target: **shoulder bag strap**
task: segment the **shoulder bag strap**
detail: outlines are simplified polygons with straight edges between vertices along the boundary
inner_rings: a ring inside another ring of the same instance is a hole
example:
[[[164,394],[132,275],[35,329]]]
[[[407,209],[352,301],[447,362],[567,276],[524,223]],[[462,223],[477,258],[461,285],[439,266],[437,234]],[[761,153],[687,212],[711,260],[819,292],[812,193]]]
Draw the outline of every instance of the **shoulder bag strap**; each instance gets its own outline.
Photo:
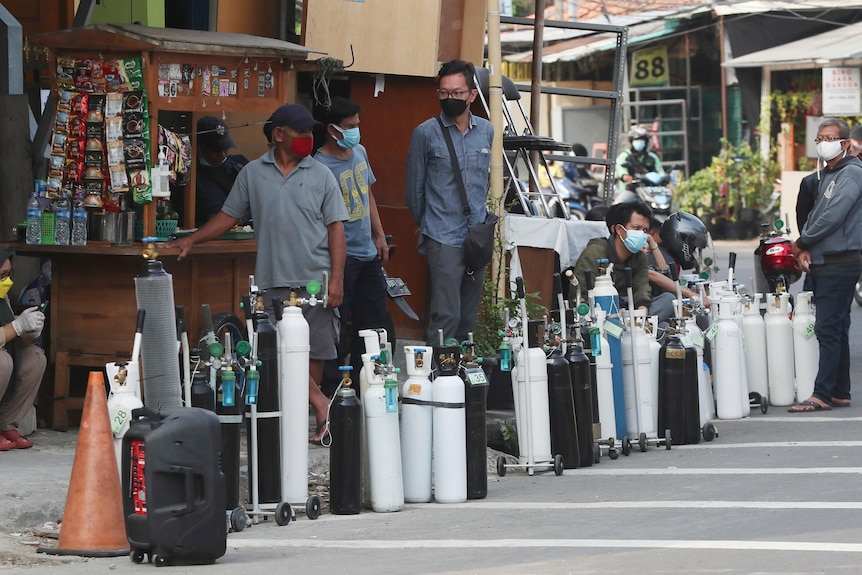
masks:
[[[450,131],[444,125],[438,115],[436,118],[440,126],[450,154],[450,159],[454,175],[462,202],[462,209],[464,214],[467,218],[469,224],[471,213],[462,176]]]

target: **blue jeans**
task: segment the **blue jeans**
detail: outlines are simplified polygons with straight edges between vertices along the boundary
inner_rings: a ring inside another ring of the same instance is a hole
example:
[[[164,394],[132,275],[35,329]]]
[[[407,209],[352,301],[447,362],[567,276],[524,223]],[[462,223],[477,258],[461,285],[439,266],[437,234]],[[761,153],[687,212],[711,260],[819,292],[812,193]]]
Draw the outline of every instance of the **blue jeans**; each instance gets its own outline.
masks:
[[[810,275],[816,295],[816,309],[815,334],[819,343],[819,367],[815,382],[814,396],[828,405],[832,405],[832,399],[850,399],[850,372],[849,329],[851,321],[851,308],[858,272],[854,275],[824,275],[816,267]]]

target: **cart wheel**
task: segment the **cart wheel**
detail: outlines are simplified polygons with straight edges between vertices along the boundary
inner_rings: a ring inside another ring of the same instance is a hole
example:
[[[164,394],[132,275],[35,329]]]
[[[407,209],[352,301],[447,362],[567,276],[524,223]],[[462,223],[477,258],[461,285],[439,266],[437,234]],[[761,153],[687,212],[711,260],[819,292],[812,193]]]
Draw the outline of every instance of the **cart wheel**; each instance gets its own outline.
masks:
[[[639,434],[638,442],[639,448],[641,452],[646,452],[647,450],[647,439],[646,434],[642,432],[642,433]]]
[[[500,455],[497,459],[496,464],[497,473],[499,477],[504,477],[506,474],[506,461],[505,456]]]
[[[769,402],[767,398],[763,396],[761,396],[760,409],[762,413],[762,414],[766,414],[768,410],[768,408]]]
[[[628,437],[629,436],[624,436],[622,440],[622,454],[625,456],[629,456],[631,451],[631,443]]]
[[[233,509],[230,515],[230,522],[231,530],[236,532],[240,532],[247,526],[248,517],[244,509],[240,507]]]
[[[665,444],[666,450],[671,450],[672,446],[672,442],[671,433],[670,429],[666,429],[665,432],[664,439],[665,437]]]
[[[564,468],[563,465],[563,460],[562,455],[558,454],[554,456],[554,472],[556,476],[562,476]]]
[[[163,567],[168,565],[168,559],[163,556],[155,552],[152,556],[152,561],[156,567]]]
[[[609,458],[613,460],[614,460],[618,459],[619,455],[619,454],[616,449],[612,448],[608,451]]]
[[[134,563],[138,564],[143,563],[145,556],[144,552],[137,550],[132,550],[130,553],[130,560]]]
[[[703,425],[702,430],[702,435],[705,441],[708,442],[712,441],[716,435],[715,428],[713,424],[708,422]]]
[[[277,506],[275,510],[275,520],[277,525],[282,526],[287,525],[291,521],[292,515],[292,510],[290,504],[287,502],[280,502]]]
[[[598,443],[593,443],[593,462],[594,464],[598,464],[600,463],[601,455],[601,449]]]
[[[321,508],[321,501],[319,497],[314,494],[307,499],[305,511],[308,518],[312,520],[316,520],[320,516]]]

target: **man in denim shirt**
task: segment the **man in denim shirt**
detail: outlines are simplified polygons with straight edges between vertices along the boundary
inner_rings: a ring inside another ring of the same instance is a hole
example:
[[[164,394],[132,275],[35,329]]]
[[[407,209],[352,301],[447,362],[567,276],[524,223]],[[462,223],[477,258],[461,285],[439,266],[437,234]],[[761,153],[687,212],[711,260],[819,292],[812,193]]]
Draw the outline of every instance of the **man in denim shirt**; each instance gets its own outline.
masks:
[[[471,270],[464,264],[462,247],[468,225],[481,223],[485,219],[493,129],[489,121],[474,116],[468,109],[478,95],[474,79],[474,66],[460,59],[444,63],[438,74],[438,96],[442,111],[439,119],[452,138],[471,213],[469,223],[463,212],[463,207],[447,144],[436,116],[427,120],[414,129],[408,153],[405,196],[408,207],[419,227],[418,251],[426,256],[429,268],[431,306],[426,342],[432,345],[438,343],[437,331],[442,328],[444,338],[466,339],[467,333],[473,331],[481,297],[485,269]]]

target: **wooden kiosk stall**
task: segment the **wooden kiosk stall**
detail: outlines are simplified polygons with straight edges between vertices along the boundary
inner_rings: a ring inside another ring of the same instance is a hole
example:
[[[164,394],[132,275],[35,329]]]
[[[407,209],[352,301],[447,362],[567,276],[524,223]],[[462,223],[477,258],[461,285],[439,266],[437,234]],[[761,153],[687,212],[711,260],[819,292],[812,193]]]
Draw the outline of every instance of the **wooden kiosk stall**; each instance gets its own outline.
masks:
[[[68,88],[69,77],[58,78],[66,64],[73,62],[82,75],[106,62],[139,60],[143,86],[148,106],[150,140],[147,170],[156,162],[160,118],[183,113],[191,144],[188,179],[171,187],[172,196],[184,205],[180,228],[191,228],[195,220],[195,127],[197,118],[208,114],[223,118],[230,128],[233,118],[256,123],[255,136],[266,149],[260,125],[280,104],[296,99],[296,64],[316,51],[278,40],[239,34],[156,28],[128,25],[97,25],[33,36],[30,43],[48,50],[48,61],[57,71],[51,81],[56,93]],[[69,412],[82,409],[83,398],[71,396],[70,366],[102,367],[109,362],[130,358],[137,308],[134,279],[142,267],[144,243],[135,242],[125,248],[99,241],[88,241],[86,246],[29,245],[22,242],[4,245],[19,255],[50,258],[52,266],[50,301],[49,358],[55,367],[52,394],[41,394],[54,400],[51,411],[42,410],[54,429],[65,430],[69,424]],[[256,248],[255,239],[223,239],[196,246],[189,257],[178,263],[176,249],[158,248],[165,270],[172,275],[175,303],[185,306],[189,337],[193,347],[201,330],[200,305],[209,304],[214,313],[227,311],[238,314],[241,294],[247,293],[255,262]],[[153,201],[137,207],[143,223],[143,236],[154,236],[156,231],[156,210]],[[71,80],[79,91],[97,93],[98,89],[76,77]],[[106,202],[110,201],[111,185],[107,177],[103,193]]]

